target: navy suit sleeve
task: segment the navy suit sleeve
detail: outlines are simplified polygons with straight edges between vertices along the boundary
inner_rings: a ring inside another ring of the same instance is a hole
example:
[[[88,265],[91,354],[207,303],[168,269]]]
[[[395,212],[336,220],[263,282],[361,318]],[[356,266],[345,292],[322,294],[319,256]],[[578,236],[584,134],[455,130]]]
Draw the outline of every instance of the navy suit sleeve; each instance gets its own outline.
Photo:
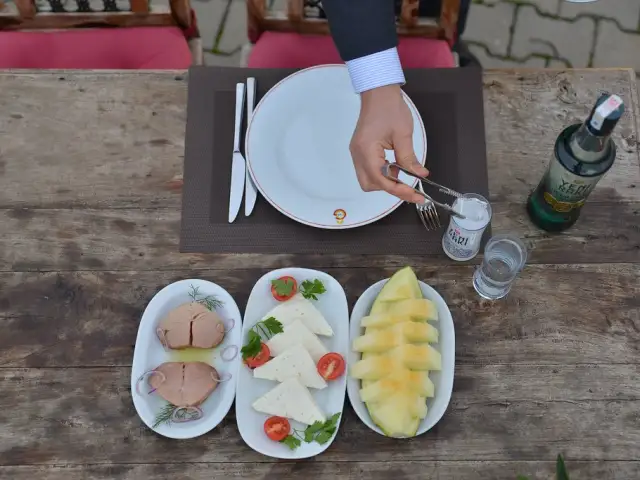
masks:
[[[395,20],[394,0],[323,0],[323,7],[328,20],[333,40],[343,61],[347,62],[351,60],[396,47],[398,43]]]

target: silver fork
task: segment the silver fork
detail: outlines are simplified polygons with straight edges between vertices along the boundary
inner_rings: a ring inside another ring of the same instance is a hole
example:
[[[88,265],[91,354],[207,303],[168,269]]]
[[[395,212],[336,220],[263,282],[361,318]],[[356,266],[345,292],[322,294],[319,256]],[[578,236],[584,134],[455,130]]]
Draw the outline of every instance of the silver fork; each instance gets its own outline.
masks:
[[[437,229],[441,227],[439,216],[435,205],[433,201],[424,191],[420,182],[419,181],[416,188],[425,196],[425,202],[421,204],[416,204],[418,215],[424,226],[428,231]]]

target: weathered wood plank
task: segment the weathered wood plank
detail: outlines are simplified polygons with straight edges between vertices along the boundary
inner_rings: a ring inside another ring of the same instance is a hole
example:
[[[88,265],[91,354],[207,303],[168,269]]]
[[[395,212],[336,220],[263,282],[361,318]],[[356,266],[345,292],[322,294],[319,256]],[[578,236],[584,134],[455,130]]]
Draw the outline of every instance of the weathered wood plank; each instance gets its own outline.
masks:
[[[616,387],[611,380],[611,393],[602,400],[586,400],[580,391],[577,397],[567,389],[561,398],[550,399],[542,389],[531,388],[525,399],[512,398],[506,389],[492,390],[491,385],[480,382],[455,391],[446,414],[431,432],[406,442],[399,449],[397,440],[387,439],[368,429],[347,406],[338,437],[318,461],[338,461],[465,460],[550,460],[560,451],[573,460],[637,460],[637,446],[640,441],[640,419],[638,413],[639,398],[616,399]],[[104,368],[50,369],[0,369],[0,421],[4,427],[0,432],[0,465],[112,463],[159,463],[178,459],[182,462],[262,462],[266,459],[245,445],[238,433],[233,409],[217,428],[204,436],[183,443],[160,437],[144,426],[135,413],[129,390],[129,368]],[[605,371],[595,369],[585,383],[608,382]]]
[[[325,462],[320,460],[301,462],[270,462],[250,464],[243,463],[155,464],[135,464],[48,466],[18,466],[0,467],[0,477],[15,480],[30,480],[34,479],[59,480],[111,479],[132,480],[151,478],[155,480],[226,480],[230,478],[281,479],[323,478],[352,480],[365,478],[369,480],[386,480],[392,478],[398,480],[458,480],[462,479],[485,480],[514,480],[520,474],[526,474],[530,480],[549,480],[555,473],[555,462],[511,461],[449,461],[443,460],[424,462],[406,461],[376,462]],[[572,478],[585,479],[627,480],[640,477],[640,461],[575,462],[567,460],[567,467]]]
[[[640,371],[640,365],[609,365],[605,364],[595,365],[516,365],[479,365],[461,364],[456,366],[454,385],[454,397],[463,392],[467,395],[487,395],[492,399],[502,399],[506,408],[513,402],[530,401],[571,401],[640,400],[640,387],[636,380]]]
[[[465,364],[525,364],[640,363],[640,267],[632,265],[527,266],[507,298],[496,303],[480,299],[472,287],[473,266],[446,267],[414,265],[418,276],[438,290],[450,306],[456,326],[457,362]],[[138,326],[143,310],[154,294],[167,284],[180,279],[197,277],[214,281],[228,290],[243,310],[254,283],[267,271],[260,269],[236,269],[228,271],[68,272],[64,273],[0,273],[0,321],[3,333],[0,337],[0,364],[7,366],[45,367],[49,366],[130,365]],[[347,268],[324,269],[342,284],[352,305],[363,291],[378,280],[389,277],[396,269],[392,268],[353,269]]]
[[[186,112],[186,72],[147,73],[79,72],[60,71],[34,74],[0,73],[0,133],[5,140],[0,149],[0,176],[3,186],[0,196],[0,205],[97,206],[178,205],[180,200],[171,182],[173,176],[182,174]]]
[[[66,72],[0,73],[0,132],[4,140],[0,153],[0,176],[4,184],[0,196],[0,207],[76,207],[179,206],[179,179],[181,174],[186,112],[186,75],[182,72]],[[637,108],[631,70],[603,69],[569,71],[501,70],[485,71],[485,116],[491,200],[522,202],[541,176],[551,154],[554,140],[563,128],[574,121],[583,121],[602,88],[620,94],[630,108],[613,135],[621,150],[615,165],[602,181],[590,201],[640,201],[637,141],[639,137],[634,114]]]
[[[0,271],[115,270],[157,270],[161,269],[208,268],[230,269],[251,267],[268,268],[297,265],[320,268],[339,266],[356,268],[401,265],[408,263],[423,263],[449,265],[453,263],[443,252],[436,256],[366,255],[263,255],[185,254],[179,252],[180,211],[173,209],[160,208],[156,209],[75,209],[71,210],[25,209],[0,210]],[[548,234],[534,227],[526,215],[524,204],[494,204],[493,228],[495,233],[515,233],[525,239],[532,249],[527,263],[581,263],[640,262],[640,202],[617,204],[586,204],[583,216],[573,228],[560,235]],[[472,263],[479,262],[478,256]]]

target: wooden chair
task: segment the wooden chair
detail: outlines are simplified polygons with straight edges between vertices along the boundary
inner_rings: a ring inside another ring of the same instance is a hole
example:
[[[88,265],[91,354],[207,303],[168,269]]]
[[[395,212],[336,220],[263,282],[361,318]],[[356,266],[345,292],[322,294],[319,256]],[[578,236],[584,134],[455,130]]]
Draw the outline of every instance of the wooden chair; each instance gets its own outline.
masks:
[[[56,69],[60,68],[83,69],[185,69],[194,64],[203,64],[202,46],[195,16],[188,0],[170,0],[168,5],[157,5],[157,0],[135,0],[15,0],[15,4],[0,5],[0,68]]]
[[[287,0],[286,11],[271,11],[267,8],[266,0],[247,0],[248,30],[250,49],[245,49],[245,58],[243,62],[246,66],[260,68],[304,68],[320,64],[333,63],[342,63],[339,54],[329,35],[329,27],[322,6],[321,0]],[[438,17],[419,16],[420,0],[395,0],[397,29],[399,36],[398,52],[404,68],[443,68],[457,66],[457,59],[452,49],[457,39],[457,27],[460,8],[460,0],[442,0],[442,5]]]

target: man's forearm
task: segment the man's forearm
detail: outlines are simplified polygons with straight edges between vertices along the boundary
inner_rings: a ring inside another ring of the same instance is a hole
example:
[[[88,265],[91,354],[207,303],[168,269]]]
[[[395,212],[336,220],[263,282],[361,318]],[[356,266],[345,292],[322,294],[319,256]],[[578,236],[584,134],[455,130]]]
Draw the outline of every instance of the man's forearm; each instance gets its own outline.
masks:
[[[393,0],[323,0],[323,6],[329,22],[332,36],[343,61],[347,64],[354,88],[358,93],[389,84],[404,84],[405,81],[397,51],[397,38]]]

